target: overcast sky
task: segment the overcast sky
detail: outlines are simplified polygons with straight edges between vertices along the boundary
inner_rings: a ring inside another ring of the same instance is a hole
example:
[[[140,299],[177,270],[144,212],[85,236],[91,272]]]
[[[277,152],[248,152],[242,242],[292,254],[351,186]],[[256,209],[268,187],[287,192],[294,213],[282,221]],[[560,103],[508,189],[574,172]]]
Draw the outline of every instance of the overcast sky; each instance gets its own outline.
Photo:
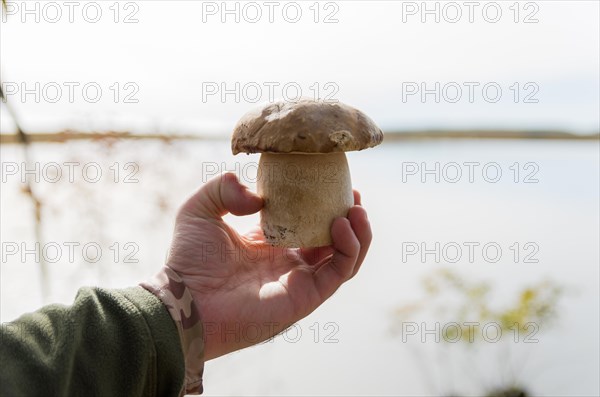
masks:
[[[260,103],[279,98],[292,99],[298,94],[343,101],[362,109],[386,130],[437,128],[544,128],[591,132],[599,129],[599,2],[581,1],[491,2],[427,2],[430,13],[424,13],[421,2],[382,1],[290,2],[227,2],[227,14],[222,2],[160,1],[113,2],[28,2],[30,13],[24,13],[22,2],[11,3],[0,27],[0,59],[3,87],[26,130],[44,132],[68,128],[89,129],[129,129],[147,132],[175,132],[228,135],[241,114]],[[13,128],[3,107],[1,126],[3,133]],[[23,97],[23,88],[33,91]]]

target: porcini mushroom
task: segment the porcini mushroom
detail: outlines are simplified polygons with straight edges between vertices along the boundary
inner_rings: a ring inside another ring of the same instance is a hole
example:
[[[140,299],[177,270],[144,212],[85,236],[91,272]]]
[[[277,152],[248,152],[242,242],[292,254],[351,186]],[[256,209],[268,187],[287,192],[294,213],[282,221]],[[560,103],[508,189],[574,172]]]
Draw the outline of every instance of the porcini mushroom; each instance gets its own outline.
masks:
[[[247,113],[237,123],[232,136],[232,151],[234,155],[240,153],[262,153],[259,161],[257,175],[257,192],[264,200],[264,206],[261,212],[261,226],[267,242],[273,246],[286,247],[318,247],[332,244],[330,231],[333,220],[337,217],[343,217],[354,204],[351,180],[345,152],[365,149],[381,144],[383,133],[370,118],[360,111],[345,104],[304,99],[295,102],[277,102]]]

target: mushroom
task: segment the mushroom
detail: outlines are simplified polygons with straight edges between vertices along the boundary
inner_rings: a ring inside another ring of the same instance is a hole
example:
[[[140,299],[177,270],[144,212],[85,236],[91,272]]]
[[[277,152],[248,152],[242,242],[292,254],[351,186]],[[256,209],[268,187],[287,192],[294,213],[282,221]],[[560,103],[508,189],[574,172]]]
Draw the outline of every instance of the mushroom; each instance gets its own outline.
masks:
[[[266,241],[273,246],[286,247],[316,247],[330,245],[332,241],[330,231],[333,220],[337,217],[344,217],[354,204],[351,180],[345,152],[374,147],[382,142],[383,133],[370,118],[360,111],[342,103],[301,99],[296,102],[277,102],[245,114],[235,126],[232,138],[232,151],[234,155],[240,153],[261,153],[257,173],[257,192],[264,200],[264,206],[261,212],[261,225]]]

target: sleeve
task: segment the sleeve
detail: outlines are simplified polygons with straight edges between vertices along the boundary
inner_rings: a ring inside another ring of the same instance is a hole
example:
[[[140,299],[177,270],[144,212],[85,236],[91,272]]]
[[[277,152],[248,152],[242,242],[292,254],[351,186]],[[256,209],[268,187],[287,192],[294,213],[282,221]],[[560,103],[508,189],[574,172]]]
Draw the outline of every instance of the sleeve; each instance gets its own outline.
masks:
[[[47,306],[33,313],[25,314],[13,322],[2,324],[0,331],[0,389],[3,395],[19,396],[24,395],[175,396],[183,393],[185,367],[178,329],[167,309],[159,298],[141,287],[135,287],[122,290],[110,290],[95,288],[80,288],[72,306],[54,305]]]
[[[168,310],[177,327],[183,352],[185,367],[185,375],[184,390],[186,394],[203,394],[204,346],[204,331],[198,307],[190,291],[185,284],[179,274],[166,265],[160,272],[151,279],[140,284],[159,298]]]

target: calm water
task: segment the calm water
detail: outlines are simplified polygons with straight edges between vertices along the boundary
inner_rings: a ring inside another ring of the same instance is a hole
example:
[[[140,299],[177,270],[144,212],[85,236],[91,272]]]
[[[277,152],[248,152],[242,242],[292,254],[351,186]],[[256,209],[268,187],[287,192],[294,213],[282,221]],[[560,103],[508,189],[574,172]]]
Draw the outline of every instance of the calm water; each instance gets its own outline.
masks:
[[[205,395],[258,394],[432,395],[441,393],[478,394],[492,387],[512,381],[526,385],[533,393],[551,395],[598,395],[599,349],[599,142],[470,141],[389,142],[380,147],[348,155],[354,186],[361,191],[376,236],[361,273],[327,303],[284,336],[270,342],[208,363],[205,372]],[[111,147],[87,143],[37,145],[31,157],[40,163],[41,180],[33,186],[43,201],[43,234],[48,256],[56,258],[56,245],[63,248],[58,261],[49,264],[50,302],[70,303],[78,287],[85,285],[120,287],[133,285],[155,271],[163,262],[170,238],[173,216],[178,204],[217,169],[236,171],[252,187],[255,156],[231,156],[227,141],[205,142],[180,142],[169,145],[155,142],[123,142]],[[542,326],[537,336],[539,343],[487,343],[473,349],[411,339],[406,343],[392,333],[394,309],[422,297],[421,278],[439,267],[448,267],[474,280],[487,280],[494,285],[493,306],[503,308],[514,302],[518,289],[545,279],[553,279],[568,290],[559,303],[560,317],[551,327]],[[2,146],[3,177],[1,202],[3,257],[1,272],[0,319],[5,322],[42,305],[38,260],[31,254],[21,258],[21,248],[34,248],[32,204],[21,191],[20,175],[9,175],[5,164],[23,161],[20,147]],[[258,217],[228,218],[240,231],[249,228]],[[96,179],[90,168],[102,170],[102,176],[96,184],[84,180],[80,171],[86,164],[92,179]],[[80,247],[88,243],[101,249],[102,256],[93,264],[94,251],[83,254]],[[79,162],[70,184],[64,162]],[[423,258],[406,250],[411,248],[434,250]],[[70,261],[67,244],[79,243]],[[57,163],[63,174],[59,179],[49,163]],[[475,247],[471,258],[465,242]],[[16,246],[20,251],[15,255],[6,251]],[[453,247],[463,247],[460,255]]]

